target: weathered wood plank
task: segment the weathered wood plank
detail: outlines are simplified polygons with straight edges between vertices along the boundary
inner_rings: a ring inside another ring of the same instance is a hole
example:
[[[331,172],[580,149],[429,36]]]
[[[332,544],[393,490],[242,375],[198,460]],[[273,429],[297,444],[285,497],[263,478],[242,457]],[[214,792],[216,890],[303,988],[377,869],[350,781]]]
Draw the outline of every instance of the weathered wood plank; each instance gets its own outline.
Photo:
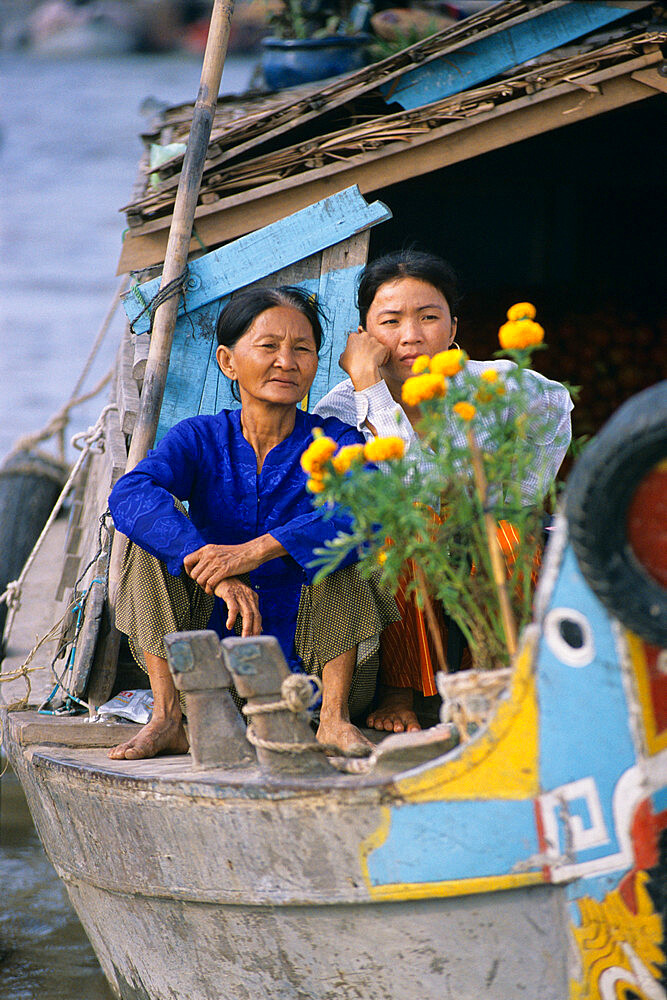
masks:
[[[185,290],[186,306],[179,304],[179,315],[192,314],[203,306],[282,268],[290,265],[391,217],[389,210],[379,202],[368,205],[354,185],[297,212],[277,221],[189,264],[189,275]],[[122,299],[129,320],[135,322],[136,331],[142,333],[149,329],[149,315],[140,316],[141,308],[134,292],[127,292]],[[140,286],[141,298],[150,302],[159,289],[160,279],[155,279]]]
[[[117,402],[119,413],[120,427],[124,434],[131,434],[135,427],[140,404],[139,394],[133,371],[134,363],[134,346],[132,342],[133,337],[127,325],[121,344],[117,385]]]
[[[134,723],[106,722],[88,723],[84,717],[57,717],[40,715],[35,711],[27,711],[11,716],[13,736],[22,747],[36,744],[72,747],[110,747],[133,738],[140,727]]]
[[[407,109],[414,109],[467,89],[485,81],[571,40],[612,22],[649,3],[624,3],[587,2],[565,4],[557,8],[541,12],[537,11],[538,16],[515,26],[509,26],[487,38],[472,41],[468,47],[455,53],[449,53],[425,66],[420,66],[395,81],[380,88],[385,97]]]
[[[134,351],[133,366],[132,370],[135,381],[139,384],[143,382],[148,355],[150,347],[150,338],[148,334],[139,334],[134,336]]]

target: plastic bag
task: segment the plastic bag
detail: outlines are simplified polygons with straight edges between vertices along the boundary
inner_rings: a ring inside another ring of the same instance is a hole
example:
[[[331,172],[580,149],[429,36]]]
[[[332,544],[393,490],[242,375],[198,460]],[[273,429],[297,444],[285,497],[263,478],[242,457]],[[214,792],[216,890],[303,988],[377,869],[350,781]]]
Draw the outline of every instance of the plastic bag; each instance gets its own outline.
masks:
[[[114,716],[142,724],[148,723],[152,715],[153,705],[153,695],[151,690],[127,690],[120,693],[98,708],[98,714],[104,718]]]

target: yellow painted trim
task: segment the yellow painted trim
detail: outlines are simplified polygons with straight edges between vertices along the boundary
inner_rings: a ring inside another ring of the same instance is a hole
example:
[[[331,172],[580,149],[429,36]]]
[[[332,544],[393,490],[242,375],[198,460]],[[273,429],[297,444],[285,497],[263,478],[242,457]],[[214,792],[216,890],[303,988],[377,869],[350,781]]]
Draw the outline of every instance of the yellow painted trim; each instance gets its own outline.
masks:
[[[360,865],[365,883],[371,895],[374,891],[371,882],[368,866],[368,857],[375,850],[383,846],[387,839],[389,834],[391,823],[391,810],[389,806],[381,806],[382,819],[377,829],[370,834],[360,845]]]
[[[416,775],[397,780],[394,785],[400,797],[407,802],[474,799],[483,800],[497,799],[512,800],[531,798],[539,794],[539,771],[538,710],[534,664],[538,637],[537,628],[525,630],[523,643],[516,657],[509,696],[499,704],[495,714],[484,733],[463,746],[454,760],[424,768]]]
[[[650,689],[649,669],[642,641],[639,637],[628,631],[624,631],[627,643],[632,667],[636,681],[637,692],[644,728],[647,747],[649,754],[654,755],[667,748],[667,730],[659,734],[654,713]]]
[[[510,875],[492,876],[428,883],[402,883],[368,887],[373,901],[395,901],[451,897],[500,891],[544,883],[544,878],[540,871]]]

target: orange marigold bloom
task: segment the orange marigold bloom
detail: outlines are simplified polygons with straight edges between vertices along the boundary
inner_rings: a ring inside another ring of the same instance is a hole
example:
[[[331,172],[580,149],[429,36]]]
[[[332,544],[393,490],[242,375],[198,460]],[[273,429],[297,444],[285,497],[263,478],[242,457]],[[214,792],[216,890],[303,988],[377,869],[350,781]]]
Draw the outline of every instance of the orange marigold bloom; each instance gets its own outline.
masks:
[[[386,562],[388,557],[388,553],[382,548],[377,554],[377,561],[381,566]]]
[[[402,386],[402,400],[409,406],[415,406],[429,399],[444,396],[447,390],[447,384],[444,376],[437,374],[423,374],[408,378]]]
[[[536,307],[532,304],[528,302],[513,304],[507,312],[507,318],[511,321],[518,321],[524,319],[535,320],[536,312]]]
[[[347,472],[352,464],[363,459],[364,451],[364,445],[360,444],[353,444],[344,446],[336,453],[332,459],[332,464],[336,472],[341,475]]]
[[[417,375],[428,371],[431,363],[431,358],[427,354],[422,354],[415,359],[412,365],[412,372]]]
[[[462,419],[466,421],[471,421],[476,412],[475,406],[465,401],[457,402],[453,407],[453,411]]]
[[[544,337],[544,329],[537,323],[529,319],[524,319],[516,321],[509,321],[499,328],[499,342],[504,349],[521,349],[541,343]]]
[[[402,438],[395,436],[389,436],[387,437],[378,437],[366,443],[363,449],[365,458],[369,461],[374,462],[385,461],[402,457],[405,449],[405,443]]]
[[[430,367],[432,372],[441,375],[450,377],[455,375],[464,368],[467,356],[461,349],[450,349],[436,354],[431,359]]]
[[[302,469],[307,473],[312,473],[320,471],[323,464],[331,458],[336,451],[337,445],[334,440],[326,436],[318,436],[309,446],[302,455],[300,461]]]
[[[481,373],[480,378],[486,382],[491,383],[495,383],[498,379],[498,372],[494,369],[486,369]]]
[[[323,481],[321,477],[317,476],[318,477],[312,477],[307,480],[306,487],[311,493],[321,493],[324,489],[324,485]]]

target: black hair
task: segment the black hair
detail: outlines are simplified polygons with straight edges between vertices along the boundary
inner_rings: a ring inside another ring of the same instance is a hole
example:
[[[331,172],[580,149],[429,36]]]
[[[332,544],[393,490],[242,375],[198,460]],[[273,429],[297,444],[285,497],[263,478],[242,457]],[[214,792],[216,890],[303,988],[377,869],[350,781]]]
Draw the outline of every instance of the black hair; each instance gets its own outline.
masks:
[[[243,290],[234,295],[223,309],[217,323],[216,334],[219,345],[233,348],[259,315],[273,307],[288,306],[300,311],[310,323],[318,353],[323,339],[322,321],[325,315],[315,296],[296,286],[260,287]]]
[[[447,301],[452,318],[457,317],[460,295],[457,276],[450,264],[438,256],[412,248],[407,248],[380,257],[368,264],[362,273],[357,294],[357,301],[361,325],[365,327],[368,312],[379,289],[383,284],[407,277],[412,277],[425,282],[436,288]]]

